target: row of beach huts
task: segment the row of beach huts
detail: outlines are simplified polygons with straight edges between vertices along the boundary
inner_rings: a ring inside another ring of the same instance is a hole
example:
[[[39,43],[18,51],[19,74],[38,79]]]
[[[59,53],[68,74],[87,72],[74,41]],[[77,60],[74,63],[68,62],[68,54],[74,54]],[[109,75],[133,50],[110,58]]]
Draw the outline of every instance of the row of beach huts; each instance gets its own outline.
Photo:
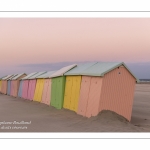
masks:
[[[135,83],[139,81],[133,74],[126,65],[122,62],[89,62],[77,65],[75,64],[64,67],[58,70],[53,71],[35,72],[27,75],[26,73],[10,75],[5,76],[0,79],[0,92],[14,97],[19,97],[31,101],[35,101],[49,105],[58,109],[67,109],[75,112],[79,115],[86,117],[96,116],[103,110],[108,110],[113,111],[120,115],[124,117],[129,121],[131,120],[132,108],[134,96]]]

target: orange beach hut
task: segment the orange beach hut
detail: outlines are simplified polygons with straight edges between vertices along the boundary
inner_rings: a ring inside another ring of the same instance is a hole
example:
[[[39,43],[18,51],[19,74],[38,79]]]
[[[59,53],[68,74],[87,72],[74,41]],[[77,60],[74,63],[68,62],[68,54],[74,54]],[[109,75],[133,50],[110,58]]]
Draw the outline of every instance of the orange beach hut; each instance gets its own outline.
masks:
[[[129,121],[131,120],[132,108],[134,96],[135,84],[139,81],[128,68],[123,62],[98,62],[93,65],[84,70],[84,69],[78,72],[78,71],[73,73],[73,68],[72,70],[67,72],[65,75],[77,75],[77,74],[82,76],[80,91],[78,102],[78,105],[77,114],[87,117],[96,116],[97,114],[103,110],[108,110],[113,111],[120,115],[124,117]]]
[[[1,88],[1,93],[6,94],[7,94],[7,83],[8,79],[12,77],[14,75],[7,75],[6,77],[2,78],[2,82],[1,85],[2,83]]]

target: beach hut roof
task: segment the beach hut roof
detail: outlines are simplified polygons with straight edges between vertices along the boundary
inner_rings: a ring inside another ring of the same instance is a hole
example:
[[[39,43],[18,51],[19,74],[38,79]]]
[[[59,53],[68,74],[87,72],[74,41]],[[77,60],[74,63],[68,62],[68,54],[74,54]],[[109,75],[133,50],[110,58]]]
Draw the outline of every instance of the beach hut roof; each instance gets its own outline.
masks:
[[[12,80],[16,80],[22,76],[22,75],[26,75],[26,73],[20,73],[22,74],[17,74],[16,76],[12,78]]]
[[[80,72],[81,75],[94,76],[103,76],[107,73],[118,67],[123,65],[130,73],[136,80],[138,83],[139,81],[139,80],[130,70],[125,64],[124,62],[99,62],[86,69]]]
[[[6,75],[2,77],[0,77],[0,80],[2,80],[5,76],[6,78]]]
[[[16,74],[14,75],[7,79],[8,80],[10,80],[19,74]]]
[[[78,66],[66,72],[64,75],[81,75],[81,73],[82,71],[87,69],[97,63],[98,62],[86,62],[88,63],[84,63],[77,65]]]
[[[34,75],[38,73],[39,72],[35,72],[28,74],[28,75],[21,79],[21,80],[25,80],[28,79]]]
[[[48,71],[48,72],[37,77],[35,78],[49,78],[49,76],[50,76],[57,71]]]
[[[27,79],[37,79],[35,78],[41,75],[46,73],[46,71],[42,72],[39,72],[32,76]]]
[[[70,65],[62,68],[51,75],[50,74],[49,78],[62,76],[68,71],[77,66],[77,64],[72,64],[74,65]]]
[[[2,80],[6,80],[13,76],[14,75],[8,75],[4,77],[3,76]]]

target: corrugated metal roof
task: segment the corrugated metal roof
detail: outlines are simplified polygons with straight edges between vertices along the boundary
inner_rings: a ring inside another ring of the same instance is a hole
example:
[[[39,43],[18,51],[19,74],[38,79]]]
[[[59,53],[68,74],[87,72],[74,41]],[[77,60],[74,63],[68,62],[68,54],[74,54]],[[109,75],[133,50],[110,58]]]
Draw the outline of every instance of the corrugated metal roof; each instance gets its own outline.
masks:
[[[14,75],[7,79],[8,80],[10,80],[19,74],[16,74]]]
[[[97,63],[98,62],[89,62],[87,63],[83,63],[79,65],[76,65],[78,66],[74,68],[64,74],[65,75],[80,75],[82,71],[87,69]]]
[[[103,76],[110,71],[122,65],[126,67],[128,71],[132,74],[137,81],[139,81],[135,76],[123,62],[99,62],[94,65],[85,70],[81,71],[81,75],[97,76]]]
[[[34,79],[39,76],[46,73],[46,71],[42,72],[39,72],[32,76],[27,79]]]
[[[81,72],[82,75],[98,76],[104,76],[104,74],[110,71],[111,70],[112,70],[118,66],[122,65],[121,64],[120,62],[99,62],[94,65],[82,71]]]
[[[12,78],[12,80],[16,80],[23,75],[27,75],[24,73],[20,73],[22,74],[19,74],[16,76]]]
[[[49,78],[49,76],[50,76],[57,71],[50,71],[37,77],[35,78]]]
[[[0,80],[2,80],[5,76],[6,78],[6,75],[2,77],[0,77]]]
[[[49,76],[49,78],[61,76],[65,75],[63,74],[65,73],[73,68],[77,66],[77,64],[72,64],[74,65],[71,65],[64,67],[57,71],[53,74]]]
[[[33,72],[35,73],[31,73],[29,74],[25,77],[20,80],[24,80],[28,79],[34,75],[38,73],[39,72]]]
[[[14,75],[8,75],[3,78],[2,79],[2,80],[6,80]]]

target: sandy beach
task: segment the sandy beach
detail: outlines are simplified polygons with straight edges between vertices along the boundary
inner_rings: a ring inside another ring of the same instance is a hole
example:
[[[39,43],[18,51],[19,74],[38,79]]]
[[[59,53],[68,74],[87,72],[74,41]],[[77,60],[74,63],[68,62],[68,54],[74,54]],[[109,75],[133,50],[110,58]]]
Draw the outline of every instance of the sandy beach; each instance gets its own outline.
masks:
[[[64,109],[58,110],[51,106],[50,106],[36,102],[31,101],[20,98],[16,98],[6,95],[0,94],[0,132],[150,132],[150,84],[137,84],[135,90],[133,107],[132,114],[131,122],[129,122],[121,116],[120,116],[113,112],[107,111],[102,111],[98,116],[89,118],[89,119],[81,116],[72,111]]]

